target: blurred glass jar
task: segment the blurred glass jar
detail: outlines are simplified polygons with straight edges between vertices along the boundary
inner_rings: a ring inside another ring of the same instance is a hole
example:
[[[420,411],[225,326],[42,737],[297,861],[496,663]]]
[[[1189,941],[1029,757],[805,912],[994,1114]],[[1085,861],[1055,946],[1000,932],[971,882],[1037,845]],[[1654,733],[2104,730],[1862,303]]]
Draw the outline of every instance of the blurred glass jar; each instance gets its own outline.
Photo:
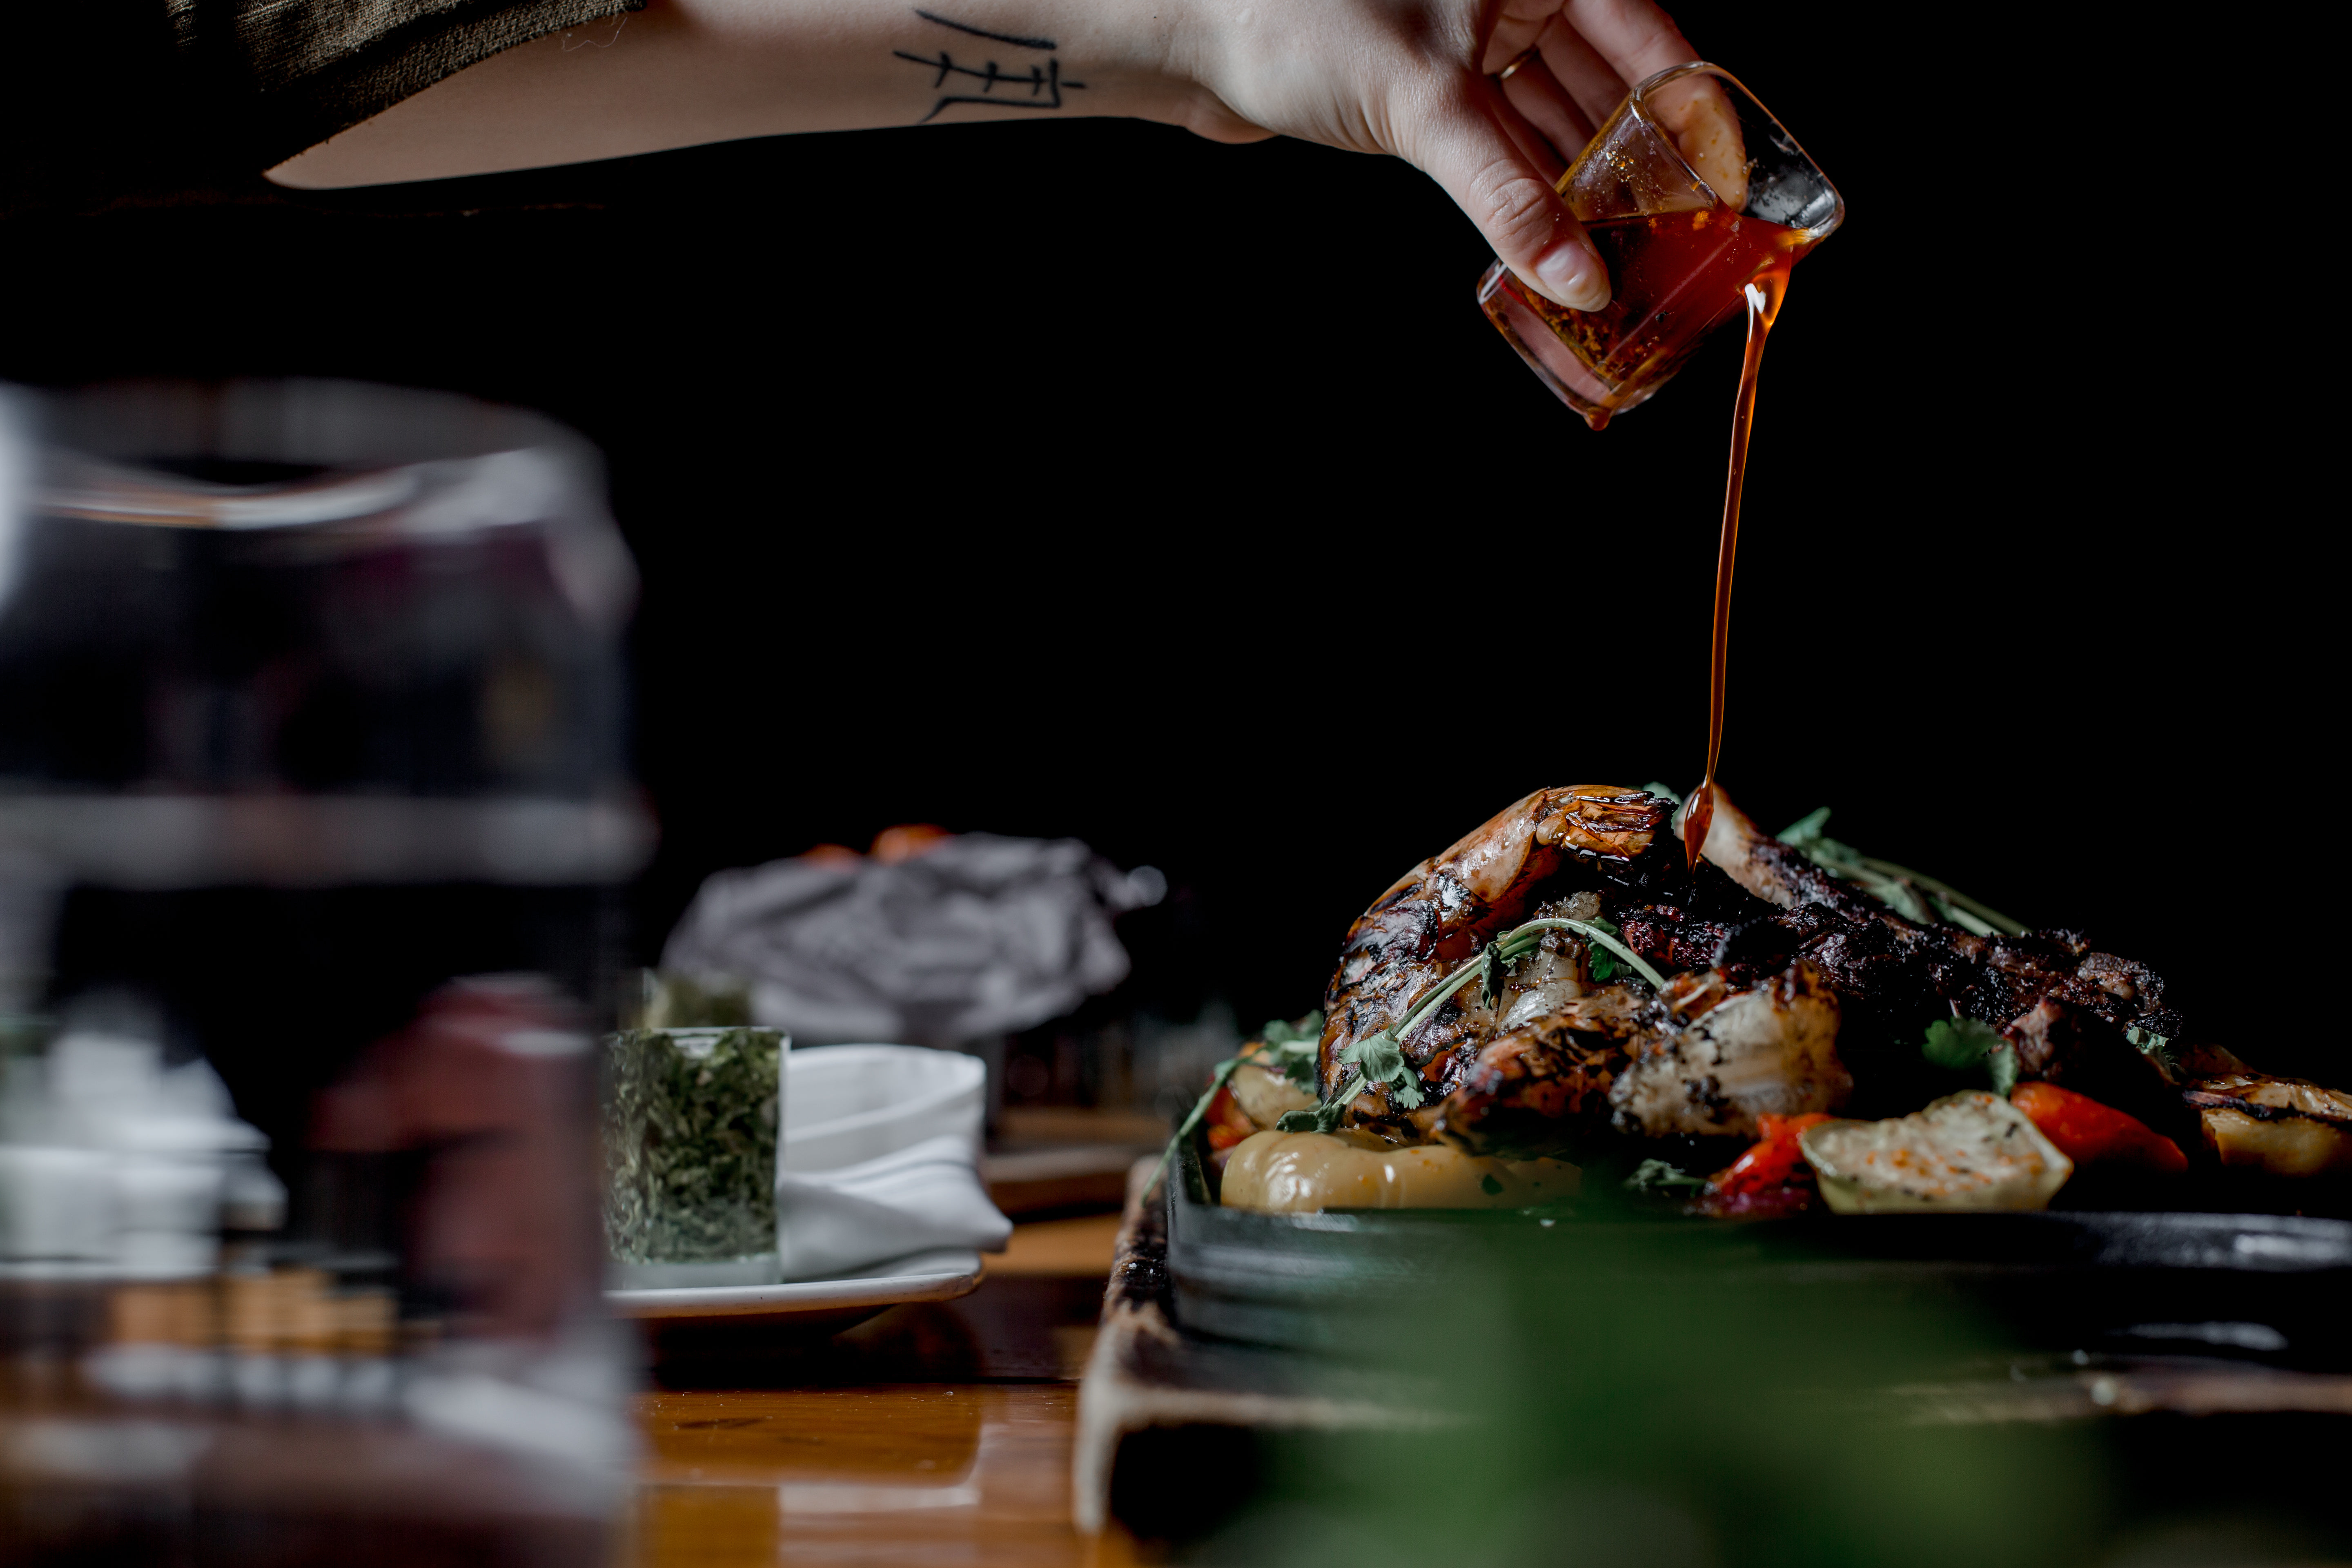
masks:
[[[604,506],[600,461],[583,439],[541,416],[453,396],[318,381],[0,394],[0,1047],[24,1056],[50,1033],[152,1045],[160,1072],[207,1060],[288,1190],[291,1214],[274,1240],[247,1239],[229,1269],[319,1280],[320,1300],[398,1301],[404,1409],[422,1425],[509,1447],[539,1431],[555,1460],[605,1465],[627,1450],[625,1366],[602,1310],[592,1033],[613,1000],[619,889],[650,854],[654,828],[627,775],[624,629],[635,593],[635,569]],[[552,1386],[582,1391],[575,1420],[520,1422],[513,1414]],[[288,1347],[232,1334],[217,1353],[263,1363]]]
[[[334,382],[126,385],[9,400],[0,483],[0,1014],[127,989],[215,1061],[246,1114],[275,1136],[299,1125],[305,1098],[238,1082],[239,1058],[271,1052],[265,1016],[305,1014],[306,1055],[343,1058],[410,1019],[419,1000],[449,976],[511,970],[546,973],[580,1002],[608,1003],[609,889],[644,863],[654,835],[627,776],[622,631],[635,598],[635,569],[603,502],[600,462],[585,441],[541,416],[460,398]]]

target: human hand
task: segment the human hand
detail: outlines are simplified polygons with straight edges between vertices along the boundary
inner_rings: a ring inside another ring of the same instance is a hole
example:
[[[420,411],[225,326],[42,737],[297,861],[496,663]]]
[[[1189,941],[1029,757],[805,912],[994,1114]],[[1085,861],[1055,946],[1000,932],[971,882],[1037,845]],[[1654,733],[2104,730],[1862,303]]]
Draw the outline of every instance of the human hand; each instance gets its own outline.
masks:
[[[1634,83],[1664,68],[1699,58],[1668,16],[1647,0],[1190,0],[1169,36],[1170,68],[1194,87],[1165,115],[1213,140],[1245,141],[1282,133],[1349,150],[1401,155],[1434,177],[1486,235],[1498,255],[1527,285],[1570,309],[1597,310],[1611,299],[1606,268],[1552,185]]]

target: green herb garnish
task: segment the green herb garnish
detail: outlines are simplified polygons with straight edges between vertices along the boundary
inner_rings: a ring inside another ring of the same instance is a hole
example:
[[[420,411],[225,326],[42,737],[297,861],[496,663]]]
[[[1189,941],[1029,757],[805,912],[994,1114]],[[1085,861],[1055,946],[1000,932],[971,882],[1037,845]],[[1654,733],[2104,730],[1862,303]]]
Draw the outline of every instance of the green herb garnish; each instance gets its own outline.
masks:
[[[1703,1178],[1692,1176],[1666,1161],[1654,1158],[1644,1160],[1622,1184],[1626,1190],[1643,1193],[1654,1193],[1671,1188],[1703,1187],[1707,1184]]]
[[[2015,1053],[2000,1032],[1985,1023],[1972,1018],[1956,1018],[1929,1024],[1922,1052],[1936,1066],[1957,1071],[1968,1071],[1982,1065],[1990,1073],[1995,1091],[2006,1097],[2016,1083],[2019,1070]]]
[[[1261,1040],[1266,1048],[1253,1058],[1239,1054],[1215,1065],[1209,1086],[1173,1133],[1151,1180],[1156,1184],[1182,1141],[1195,1130],[1216,1096],[1239,1067],[1250,1059],[1279,1072],[1302,1089],[1312,1091],[1316,1086],[1316,1063],[1323,1024],[1323,1014],[1318,1009],[1291,1022],[1269,1021],[1261,1032]],[[1298,1112],[1291,1112],[1282,1119],[1286,1123]]]
[[[1316,1086],[1316,1061],[1324,1018],[1319,1009],[1294,1022],[1269,1020],[1261,1032],[1261,1039],[1268,1048],[1261,1059],[1268,1066],[1277,1068],[1297,1087],[1312,1092]]]
[[[1454,995],[1465,983],[1476,979],[1490,1006],[1500,1000],[1506,967],[1535,951],[1548,930],[1569,930],[1585,938],[1598,980],[1616,973],[1613,961],[1605,971],[1600,963],[1604,950],[1625,961],[1655,988],[1664,988],[1664,978],[1619,939],[1619,927],[1608,921],[1548,918],[1527,922],[1499,936],[1473,959],[1430,987],[1410,1005],[1402,1022],[1362,1038],[1341,1053],[1340,1062],[1355,1069],[1339,1093],[1312,1110],[1286,1112],[1276,1124],[1279,1131],[1332,1131],[1354,1097],[1373,1084],[1387,1084],[1402,1108],[1413,1110],[1423,1103],[1419,1075],[1403,1054],[1401,1042]]]
[[[2169,1077],[2179,1071],[2179,1063],[2168,1037],[2141,1028],[2137,1026],[2128,1026],[2124,1030],[2125,1038]]]
[[[1894,863],[1874,859],[1827,837],[1822,830],[1832,812],[1822,806],[1784,829],[1778,837],[1836,877],[1853,882],[1906,918],[1920,921],[1938,920],[1959,926],[1979,936],[2024,934],[2028,928],[1942,882]]]
[[[1589,950],[1590,971],[1594,980],[1605,982],[1612,978],[1620,967],[1615,955],[1604,947],[1593,943]],[[1597,919],[1589,923],[1597,931],[1603,931],[1613,937],[1621,934],[1621,927],[1604,920]]]

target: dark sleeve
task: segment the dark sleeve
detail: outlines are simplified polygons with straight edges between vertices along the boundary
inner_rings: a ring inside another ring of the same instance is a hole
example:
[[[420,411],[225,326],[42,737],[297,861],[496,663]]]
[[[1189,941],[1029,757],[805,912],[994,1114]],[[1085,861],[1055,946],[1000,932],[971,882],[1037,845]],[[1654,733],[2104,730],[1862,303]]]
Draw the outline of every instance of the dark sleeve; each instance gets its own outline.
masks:
[[[12,9],[10,43],[0,62],[0,215],[199,200],[233,200],[261,194],[265,169],[501,50],[545,35],[642,8],[646,0],[49,0]]]

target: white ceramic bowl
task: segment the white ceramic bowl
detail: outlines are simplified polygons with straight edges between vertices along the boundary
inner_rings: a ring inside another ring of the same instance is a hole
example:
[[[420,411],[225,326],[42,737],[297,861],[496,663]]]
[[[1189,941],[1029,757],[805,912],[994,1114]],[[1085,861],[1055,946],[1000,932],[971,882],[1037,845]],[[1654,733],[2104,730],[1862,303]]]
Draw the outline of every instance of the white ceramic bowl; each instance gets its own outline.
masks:
[[[897,1045],[851,1044],[793,1049],[785,1058],[788,1079],[779,1163],[785,1172],[819,1172],[861,1163],[946,1133],[965,1138],[977,1160],[982,1143],[986,1068],[979,1058],[951,1051]]]

